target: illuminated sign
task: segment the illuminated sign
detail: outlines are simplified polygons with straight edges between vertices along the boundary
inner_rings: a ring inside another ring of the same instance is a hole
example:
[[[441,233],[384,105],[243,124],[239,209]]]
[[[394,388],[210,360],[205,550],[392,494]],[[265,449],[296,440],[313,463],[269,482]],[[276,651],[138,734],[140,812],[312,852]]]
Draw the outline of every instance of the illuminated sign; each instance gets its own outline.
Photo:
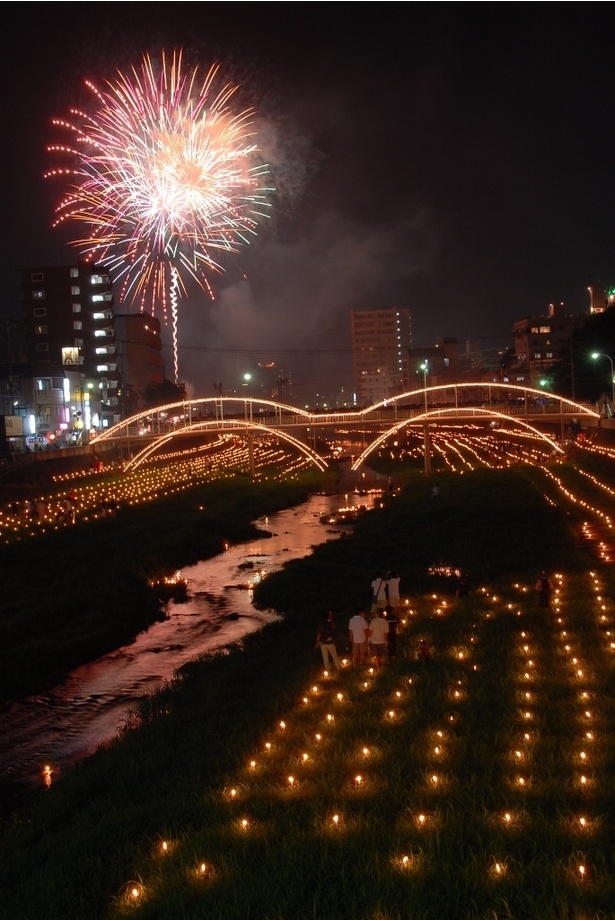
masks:
[[[80,362],[79,357],[79,347],[62,347],[62,364],[65,366],[79,366]]]
[[[6,436],[9,437],[17,437],[23,435],[23,419],[19,416],[5,416],[4,420]]]

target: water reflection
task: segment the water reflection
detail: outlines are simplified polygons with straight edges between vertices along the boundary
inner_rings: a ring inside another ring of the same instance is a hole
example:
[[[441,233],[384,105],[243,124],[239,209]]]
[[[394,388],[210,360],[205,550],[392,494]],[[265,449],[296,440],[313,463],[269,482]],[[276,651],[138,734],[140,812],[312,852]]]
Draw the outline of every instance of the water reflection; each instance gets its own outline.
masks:
[[[183,664],[217,648],[227,646],[274,619],[278,615],[272,610],[259,611],[252,605],[252,590],[257,580],[280,568],[286,561],[308,555],[317,544],[339,537],[344,528],[320,522],[322,517],[351,504],[370,506],[380,497],[375,493],[356,495],[313,496],[306,504],[257,521],[259,527],[271,534],[237,546],[229,547],[225,553],[182,570],[182,576],[188,579],[189,600],[185,603],[167,605],[168,618],[151,626],[132,643],[72,672],[65,683],[49,692],[6,707],[0,715],[0,788],[4,813],[35,791],[54,783],[71,764],[93,752],[102,743],[115,737],[126,723],[138,698],[161,687]]]

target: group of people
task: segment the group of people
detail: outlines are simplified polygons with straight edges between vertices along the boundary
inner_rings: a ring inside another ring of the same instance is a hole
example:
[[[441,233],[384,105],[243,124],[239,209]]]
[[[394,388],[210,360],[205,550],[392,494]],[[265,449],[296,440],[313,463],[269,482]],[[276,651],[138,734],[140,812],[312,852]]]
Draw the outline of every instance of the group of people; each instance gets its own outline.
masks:
[[[348,642],[354,666],[360,666],[371,660],[377,668],[397,655],[397,634],[400,600],[400,576],[393,571],[386,574],[380,573],[371,581],[372,603],[369,617],[363,608],[350,618],[348,626]],[[340,666],[337,648],[336,628],[332,611],[328,611],[323,617],[317,631],[316,644],[321,650],[325,669],[339,672]]]
[[[377,609],[381,611],[388,605],[392,607],[397,615],[399,613],[400,595],[400,577],[396,572],[392,571],[387,574],[379,572],[371,582],[372,596],[372,613]]]
[[[348,626],[348,637],[353,666],[358,667],[370,661],[378,668],[397,655],[397,633],[400,597],[399,592],[399,577],[394,571],[386,575],[380,573],[371,581],[372,595],[372,605],[369,617],[362,608],[350,618]],[[341,669],[337,647],[338,637],[333,613],[330,609],[322,618],[317,631],[316,647],[321,649],[325,670],[339,673]],[[537,601],[541,607],[549,608],[555,587],[546,571],[541,571],[535,586]],[[415,655],[420,662],[427,663],[432,660],[432,652],[425,639],[421,639]],[[460,576],[456,597],[466,597],[469,592],[466,580]]]
[[[397,613],[391,605],[387,604],[383,610],[376,609],[369,618],[363,609],[350,618],[348,626],[348,641],[354,666],[361,666],[371,660],[376,667],[381,667],[386,661],[395,657],[397,649],[397,632],[398,620]],[[338,638],[333,612],[329,610],[323,617],[317,631],[316,644],[321,650],[325,670],[335,670],[338,674],[341,668],[337,647]]]

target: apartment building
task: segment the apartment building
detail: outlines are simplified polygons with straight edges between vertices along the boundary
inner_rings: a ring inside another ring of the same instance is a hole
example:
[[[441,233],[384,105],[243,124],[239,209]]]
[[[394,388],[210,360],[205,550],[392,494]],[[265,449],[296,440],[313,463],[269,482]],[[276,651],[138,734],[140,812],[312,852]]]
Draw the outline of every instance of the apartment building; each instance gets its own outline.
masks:
[[[582,327],[589,320],[589,314],[567,314],[563,303],[555,304],[549,304],[547,315],[541,316],[526,316],[513,324],[513,334],[515,346],[514,364],[511,368],[511,372],[517,375],[522,373],[528,386],[538,387],[542,378],[562,359],[563,350],[571,348],[572,335],[575,329]]]
[[[407,389],[409,384],[408,353],[412,343],[410,310],[405,307],[379,310],[351,310],[351,323],[354,399],[357,405],[365,406],[384,400]]]
[[[108,272],[88,263],[80,262],[71,265],[30,267],[22,271],[24,319],[27,331],[28,355],[34,380],[35,400],[34,410],[36,434],[40,436],[52,431],[74,430],[77,441],[79,431],[107,427],[119,421],[118,380],[114,320],[112,280]]]

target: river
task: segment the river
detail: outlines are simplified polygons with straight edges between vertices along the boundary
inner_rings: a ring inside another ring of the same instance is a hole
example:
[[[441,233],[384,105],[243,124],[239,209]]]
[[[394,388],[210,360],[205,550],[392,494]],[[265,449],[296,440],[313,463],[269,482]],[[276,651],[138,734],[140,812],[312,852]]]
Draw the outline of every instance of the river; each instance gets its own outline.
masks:
[[[321,523],[321,517],[344,507],[372,507],[380,495],[370,492],[363,494],[315,495],[302,505],[256,521],[256,526],[272,535],[230,547],[225,553],[183,569],[180,575],[188,581],[188,602],[168,605],[166,618],[139,635],[133,642],[73,671],[65,682],[50,691],[6,706],[0,714],[0,781],[1,813],[6,814],[40,790],[59,780],[72,765],[95,751],[101,744],[115,737],[129,721],[138,699],[164,685],[185,662],[233,643],[279,616],[273,611],[254,608],[251,589],[256,580],[282,567],[286,561],[307,556],[315,545],[340,537],[346,527]]]

